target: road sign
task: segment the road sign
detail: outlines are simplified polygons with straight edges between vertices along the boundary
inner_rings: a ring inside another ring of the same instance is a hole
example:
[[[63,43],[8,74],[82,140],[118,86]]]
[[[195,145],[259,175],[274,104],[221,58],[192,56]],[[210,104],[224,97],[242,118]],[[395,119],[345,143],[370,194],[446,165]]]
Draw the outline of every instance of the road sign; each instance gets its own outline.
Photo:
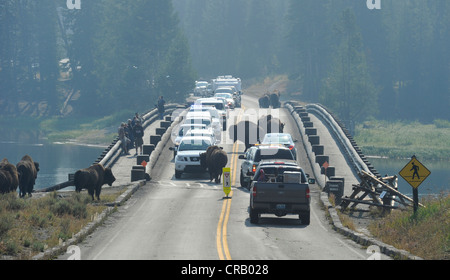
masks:
[[[419,162],[415,156],[413,156],[410,162],[400,171],[399,175],[405,180],[416,190],[431,173],[421,162]]]
[[[224,192],[227,196],[228,197],[231,191],[231,169],[229,168],[223,168],[223,190]]]

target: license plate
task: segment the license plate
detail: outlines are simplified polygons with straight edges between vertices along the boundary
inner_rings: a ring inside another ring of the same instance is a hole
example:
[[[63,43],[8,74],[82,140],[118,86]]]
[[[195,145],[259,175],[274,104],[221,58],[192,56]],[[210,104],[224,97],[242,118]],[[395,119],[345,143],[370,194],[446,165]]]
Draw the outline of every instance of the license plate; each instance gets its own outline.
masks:
[[[276,207],[277,210],[285,210],[286,209],[286,205],[284,204],[277,204]]]

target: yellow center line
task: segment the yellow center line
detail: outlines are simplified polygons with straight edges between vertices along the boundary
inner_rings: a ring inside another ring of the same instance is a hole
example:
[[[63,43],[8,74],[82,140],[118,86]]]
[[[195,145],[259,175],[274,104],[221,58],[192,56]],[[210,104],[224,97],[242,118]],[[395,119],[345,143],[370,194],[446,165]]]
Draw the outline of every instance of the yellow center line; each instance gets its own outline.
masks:
[[[222,210],[217,228],[216,239],[218,254],[220,260],[231,260],[231,256],[229,251],[227,239],[227,226],[230,214],[231,204],[232,199],[233,195],[233,190],[232,188],[228,199],[224,199],[222,207]],[[231,173],[232,178],[231,185],[236,186],[237,167],[238,157],[239,144],[237,141],[233,146],[232,152],[231,165]],[[243,112],[239,115],[237,123],[240,121]]]

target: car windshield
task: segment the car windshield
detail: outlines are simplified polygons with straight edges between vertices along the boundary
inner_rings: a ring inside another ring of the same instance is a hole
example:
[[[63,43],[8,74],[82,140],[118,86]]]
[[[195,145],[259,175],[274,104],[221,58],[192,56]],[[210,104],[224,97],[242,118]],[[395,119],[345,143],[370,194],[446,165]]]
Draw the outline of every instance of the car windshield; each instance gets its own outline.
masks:
[[[272,135],[266,135],[262,143],[265,144],[272,144],[276,143],[285,144],[292,144],[291,138],[287,135],[274,134]]]
[[[200,124],[199,125],[195,125],[185,126],[181,127],[179,131],[179,136],[185,136],[186,134],[189,130],[198,128],[198,129],[207,127],[205,126],[207,125]]]
[[[208,126],[212,125],[211,124],[211,120],[209,119],[203,119],[197,118],[195,119],[187,119],[186,122],[188,124],[202,124]]]
[[[294,160],[293,156],[290,150],[286,149],[260,149],[256,154],[254,161],[257,162],[267,159],[279,159]]]
[[[202,103],[202,105],[207,106],[213,106],[218,110],[223,110],[224,108],[224,107],[223,103],[219,102],[215,102],[207,103],[209,102],[206,102]]]
[[[263,169],[266,176],[271,177],[269,176],[282,175],[287,171],[292,172],[300,172],[301,174],[301,183],[305,183],[308,181],[307,180],[306,176],[301,168],[297,167],[290,167],[282,166],[284,167],[272,166],[265,166],[258,168],[253,178],[254,181],[257,181],[259,177],[260,171],[262,169]]]
[[[220,97],[228,99],[226,98],[232,98],[232,94],[228,93],[217,93],[216,92],[215,97]]]
[[[207,150],[207,149],[211,144],[210,142],[203,139],[190,139],[192,140],[182,141],[179,147],[178,151],[200,151]]]

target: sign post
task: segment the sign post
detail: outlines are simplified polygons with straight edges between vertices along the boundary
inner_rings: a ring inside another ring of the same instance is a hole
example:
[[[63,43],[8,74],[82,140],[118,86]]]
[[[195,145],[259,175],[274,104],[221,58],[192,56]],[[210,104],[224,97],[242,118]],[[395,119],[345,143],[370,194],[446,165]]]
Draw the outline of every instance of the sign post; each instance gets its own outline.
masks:
[[[229,168],[223,168],[223,190],[226,195],[226,198],[229,198],[229,195],[231,191],[231,178],[230,178],[231,173],[231,169]]]
[[[411,161],[400,171],[399,175],[412,186],[413,190],[413,199],[414,213],[416,213],[418,208],[419,203],[418,188],[425,180],[431,173],[421,162],[417,160],[416,156],[412,156]]]

